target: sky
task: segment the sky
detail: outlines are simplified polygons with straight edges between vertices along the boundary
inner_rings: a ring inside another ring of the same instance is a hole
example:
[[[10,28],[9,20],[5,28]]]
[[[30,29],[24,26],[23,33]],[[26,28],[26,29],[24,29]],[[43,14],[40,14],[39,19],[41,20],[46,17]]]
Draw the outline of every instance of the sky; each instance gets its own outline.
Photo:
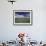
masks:
[[[14,12],[19,15],[26,16],[31,16],[29,14],[31,13],[29,12]]]

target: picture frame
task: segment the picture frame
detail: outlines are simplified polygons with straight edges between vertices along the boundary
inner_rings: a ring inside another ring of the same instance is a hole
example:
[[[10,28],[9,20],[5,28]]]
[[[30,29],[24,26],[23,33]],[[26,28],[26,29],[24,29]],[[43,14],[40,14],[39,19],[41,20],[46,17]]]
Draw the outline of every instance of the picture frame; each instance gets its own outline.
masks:
[[[32,17],[33,19],[32,14],[32,10],[13,10],[13,24],[16,25],[32,25]]]

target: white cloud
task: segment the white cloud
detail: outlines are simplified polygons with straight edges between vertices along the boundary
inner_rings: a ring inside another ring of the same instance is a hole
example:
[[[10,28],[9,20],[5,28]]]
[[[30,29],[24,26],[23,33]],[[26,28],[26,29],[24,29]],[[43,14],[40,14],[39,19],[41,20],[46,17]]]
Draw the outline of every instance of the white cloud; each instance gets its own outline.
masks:
[[[24,16],[25,15],[20,15],[16,14],[16,18],[23,18]]]

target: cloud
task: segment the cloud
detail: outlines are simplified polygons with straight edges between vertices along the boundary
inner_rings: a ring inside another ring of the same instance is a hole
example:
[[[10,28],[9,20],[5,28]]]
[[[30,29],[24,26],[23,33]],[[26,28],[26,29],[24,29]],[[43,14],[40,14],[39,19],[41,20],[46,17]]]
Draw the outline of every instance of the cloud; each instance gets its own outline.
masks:
[[[15,17],[18,18],[23,18],[25,16],[23,15],[19,15],[17,13]]]

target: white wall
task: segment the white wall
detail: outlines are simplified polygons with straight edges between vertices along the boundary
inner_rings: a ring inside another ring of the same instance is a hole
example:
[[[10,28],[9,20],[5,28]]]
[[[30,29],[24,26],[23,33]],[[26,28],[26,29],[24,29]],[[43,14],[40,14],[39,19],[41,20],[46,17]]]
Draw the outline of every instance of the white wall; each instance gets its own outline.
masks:
[[[29,34],[31,34],[31,38],[34,40],[41,41],[39,40],[44,40],[42,41],[46,40],[46,1],[44,0],[17,0],[16,3],[13,4],[13,5],[9,2],[6,0],[0,0],[0,40],[12,40],[10,39],[15,40],[15,38],[16,38],[18,33],[21,32],[25,32]],[[13,23],[13,10],[21,10],[22,9],[28,9],[26,10],[31,9],[33,10],[33,25],[31,26],[14,26]]]

